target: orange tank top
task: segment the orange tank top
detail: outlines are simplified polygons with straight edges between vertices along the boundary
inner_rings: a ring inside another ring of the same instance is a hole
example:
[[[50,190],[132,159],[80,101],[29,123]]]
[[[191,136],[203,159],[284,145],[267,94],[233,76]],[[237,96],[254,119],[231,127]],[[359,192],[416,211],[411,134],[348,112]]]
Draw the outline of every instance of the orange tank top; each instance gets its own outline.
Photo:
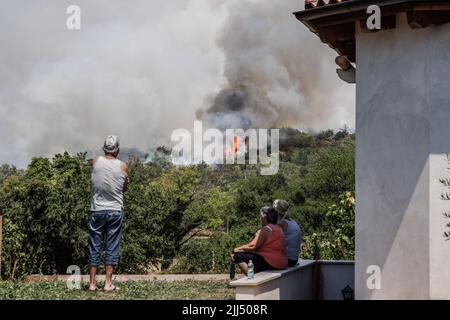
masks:
[[[256,252],[256,253],[260,255],[273,267],[277,269],[284,269],[288,267],[288,260],[286,252],[286,247],[285,243],[283,230],[278,225],[270,224],[265,227],[269,227],[272,231],[270,235],[262,245]]]

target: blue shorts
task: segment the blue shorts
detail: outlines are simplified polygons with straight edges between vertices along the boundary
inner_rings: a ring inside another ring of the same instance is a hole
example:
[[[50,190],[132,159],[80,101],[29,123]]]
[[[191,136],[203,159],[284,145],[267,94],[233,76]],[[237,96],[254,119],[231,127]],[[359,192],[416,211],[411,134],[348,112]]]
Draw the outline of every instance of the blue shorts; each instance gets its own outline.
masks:
[[[92,211],[89,218],[89,262],[90,266],[98,266],[100,263],[100,255],[104,242],[106,245],[105,252],[106,250],[105,265],[117,265],[119,257],[120,245],[122,231],[123,215],[123,211]]]

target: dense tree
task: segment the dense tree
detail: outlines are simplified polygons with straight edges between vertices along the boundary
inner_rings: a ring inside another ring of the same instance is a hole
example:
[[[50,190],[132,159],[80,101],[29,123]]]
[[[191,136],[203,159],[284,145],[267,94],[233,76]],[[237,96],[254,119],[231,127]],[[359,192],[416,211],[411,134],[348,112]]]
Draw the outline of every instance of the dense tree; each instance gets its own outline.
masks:
[[[284,128],[281,132],[281,159],[279,172],[272,176],[261,176],[256,165],[212,166],[203,165],[176,167],[169,160],[169,148],[161,147],[150,155],[131,149],[126,153],[131,182],[125,197],[125,221],[119,272],[132,273],[147,272],[155,268],[175,272],[225,272],[229,261],[229,251],[236,245],[248,241],[256,232],[259,222],[258,212],[262,206],[271,204],[274,199],[281,198],[290,201],[290,213],[301,224],[304,236],[302,248],[303,258],[311,258],[319,251],[323,259],[352,259],[354,252],[354,136],[343,130],[335,134],[330,130],[316,135]],[[4,210],[4,246],[2,258],[2,277],[12,278],[31,273],[65,273],[68,265],[77,265],[87,271],[87,224],[90,196],[90,164],[85,154],[70,155],[64,152],[51,159],[35,157],[24,171],[6,165],[0,166],[0,208]]]

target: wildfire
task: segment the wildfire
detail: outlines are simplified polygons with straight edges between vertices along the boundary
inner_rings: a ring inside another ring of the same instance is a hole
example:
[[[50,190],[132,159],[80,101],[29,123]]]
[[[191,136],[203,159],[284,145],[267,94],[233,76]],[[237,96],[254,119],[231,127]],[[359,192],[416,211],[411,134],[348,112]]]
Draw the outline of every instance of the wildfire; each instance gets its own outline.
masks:
[[[232,156],[236,158],[237,156],[238,149],[239,145],[239,140],[238,136],[234,136],[232,143],[232,144],[231,148],[227,147],[226,148],[225,153],[227,158],[231,157]]]

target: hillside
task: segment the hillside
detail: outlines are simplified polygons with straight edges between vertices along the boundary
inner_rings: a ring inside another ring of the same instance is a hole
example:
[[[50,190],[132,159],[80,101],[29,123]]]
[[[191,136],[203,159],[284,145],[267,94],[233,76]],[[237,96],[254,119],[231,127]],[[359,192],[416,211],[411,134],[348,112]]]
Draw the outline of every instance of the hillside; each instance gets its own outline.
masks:
[[[258,228],[258,213],[260,208],[278,198],[287,199],[291,204],[290,213],[300,223],[303,232],[302,258],[312,258],[319,255],[325,259],[354,259],[354,136],[345,130],[337,132],[325,131],[318,134],[305,133],[294,129],[282,129],[280,136],[280,171],[274,176],[259,176],[257,166],[249,165],[211,167],[204,165],[174,167],[167,156],[167,148],[159,148],[152,160],[146,163],[139,152],[128,160],[131,183],[125,199],[126,219],[118,273],[144,273],[156,266],[163,272],[201,273],[208,272],[227,272],[229,254],[235,245],[248,241]],[[4,234],[2,264],[2,278],[14,278],[33,273],[65,273],[68,265],[79,265],[83,271],[87,271],[87,219],[89,212],[90,180],[90,166],[85,154],[71,155],[67,153],[55,155],[52,159],[34,158],[24,171],[6,165],[0,166],[0,207],[4,213]]]

